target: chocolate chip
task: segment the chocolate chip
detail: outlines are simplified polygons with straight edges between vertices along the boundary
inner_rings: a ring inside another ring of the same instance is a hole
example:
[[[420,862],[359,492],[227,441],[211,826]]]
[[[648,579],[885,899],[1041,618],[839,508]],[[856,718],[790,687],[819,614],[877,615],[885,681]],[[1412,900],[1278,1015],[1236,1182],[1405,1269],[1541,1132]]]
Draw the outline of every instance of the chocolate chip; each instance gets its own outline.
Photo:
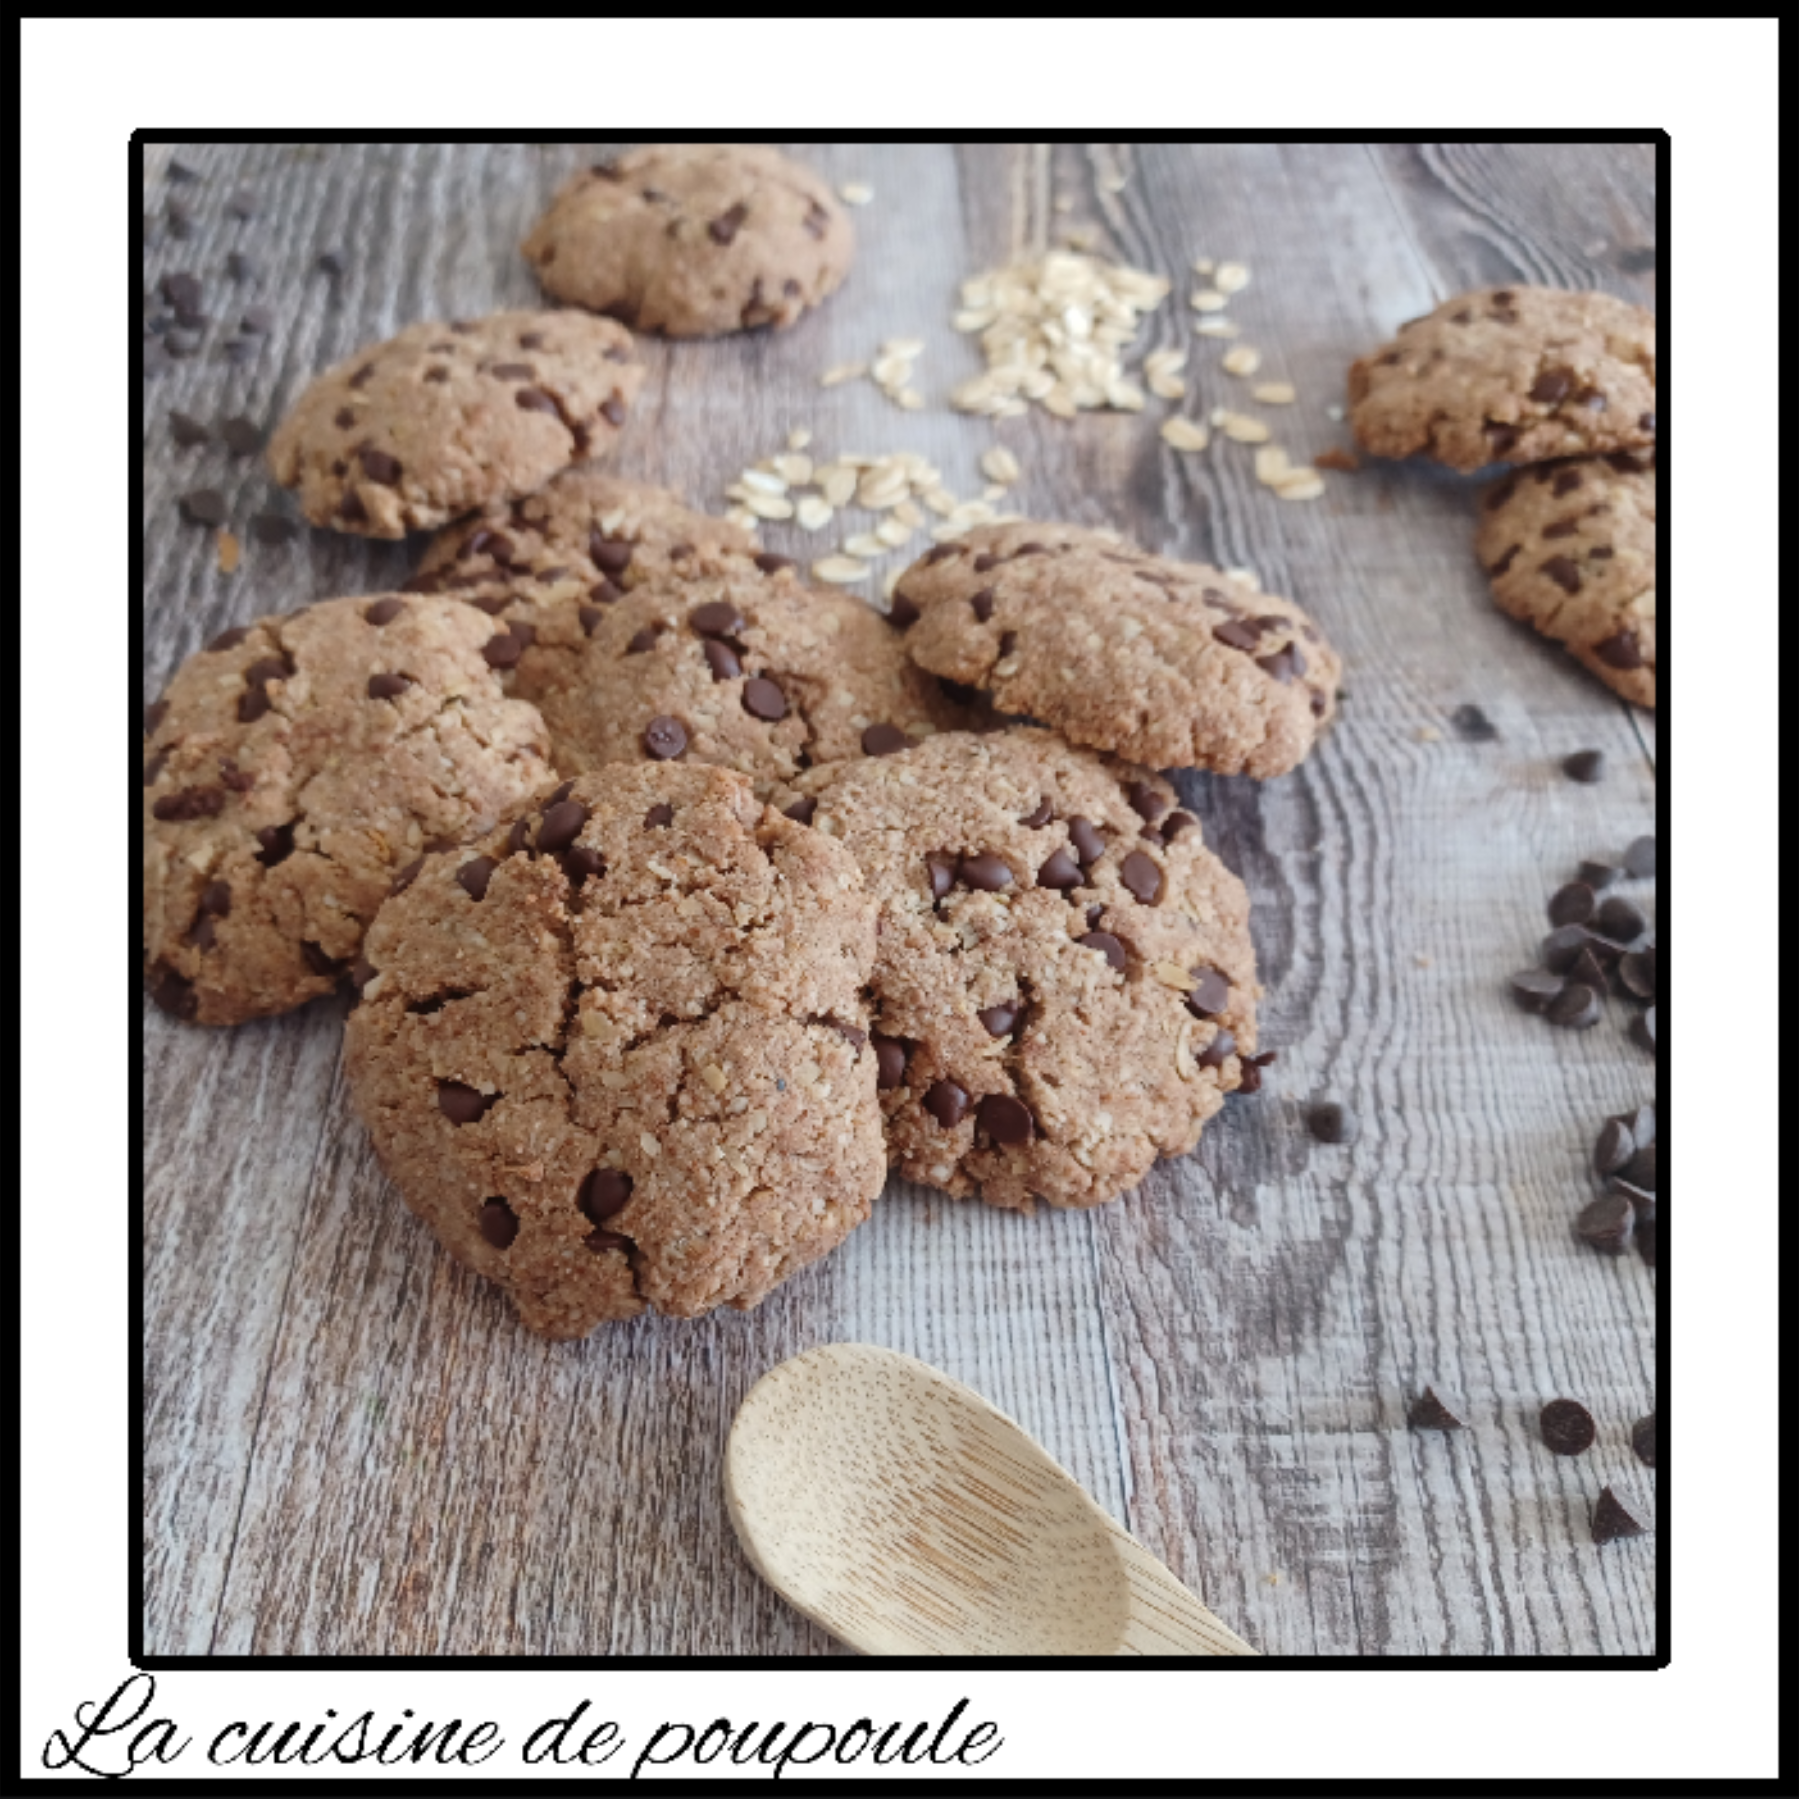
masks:
[[[1655,435],[1657,431],[1657,413],[1650,411],[1639,415],[1638,425],[1641,430],[1650,435]]]
[[[615,577],[623,573],[629,565],[634,553],[635,545],[629,541],[609,539],[596,530],[590,534],[589,549],[590,559],[606,576]]]
[[[520,659],[526,646],[524,640],[510,630],[491,637],[483,647],[482,653],[485,661],[496,670],[506,670],[515,667]]]
[[[928,880],[934,901],[940,900],[949,893],[955,882],[957,865],[956,859],[944,851],[926,856]]]
[[[1255,659],[1258,665],[1280,684],[1288,684],[1305,672],[1306,663],[1303,655],[1296,644],[1290,644],[1268,656]]]
[[[1657,1191],[1658,1146],[1652,1141],[1636,1147],[1630,1160],[1623,1169],[1623,1178],[1633,1186],[1652,1195]]]
[[[642,740],[646,751],[654,760],[678,759],[688,746],[687,733],[679,721],[665,714],[651,720],[644,730]]]
[[[1610,886],[1620,877],[1619,865],[1600,859],[1583,859],[1579,865],[1579,879],[1595,890],[1602,890]]]
[[[1594,1543],[1602,1547],[1612,1541],[1644,1535],[1646,1528],[1634,1518],[1618,1499],[1610,1486],[1606,1485],[1602,1489],[1594,1507],[1591,1518],[1591,1530]]]
[[[921,615],[915,603],[903,595],[896,593],[891,600],[887,615],[889,622],[898,629],[906,629],[916,622]]]
[[[1409,1428],[1416,1430],[1453,1431],[1465,1428],[1463,1422],[1440,1400],[1428,1384],[1407,1410],[1406,1421]]]
[[[672,805],[666,802],[659,802],[651,807],[646,814],[643,822],[644,828],[659,828],[669,826],[672,822],[673,814]]]
[[[1632,944],[1647,933],[1649,926],[1647,917],[1637,905],[1623,895],[1611,895],[1599,906],[1592,920],[1592,928],[1617,944]]]
[[[1653,878],[1657,871],[1657,840],[1653,835],[1636,838],[1627,848],[1624,857],[1625,871],[1634,878]]]
[[[491,878],[498,864],[492,857],[481,856],[463,864],[457,871],[455,878],[472,899],[478,902],[484,899]]]
[[[293,824],[260,828],[255,834],[261,847],[256,859],[265,866],[276,866],[293,853]]]
[[[604,615],[600,607],[588,604],[581,604],[578,609],[578,619],[584,634],[590,637]]]
[[[1623,956],[1618,963],[1619,982],[1630,996],[1645,1001],[1655,1000],[1657,992],[1653,963],[1643,954],[1633,951]]]
[[[1008,1095],[988,1094],[978,1102],[977,1119],[980,1126],[995,1143],[1006,1146],[1015,1146],[1030,1142],[1034,1134],[1034,1120],[1030,1111],[1021,1101]]]
[[[702,651],[716,682],[737,678],[742,673],[741,662],[729,645],[715,639],[706,639],[702,645]]]
[[[640,629],[631,639],[626,650],[626,654],[637,654],[646,652],[654,647],[660,633],[658,627],[651,625]]]
[[[999,892],[1011,887],[1014,878],[1008,865],[1000,858],[990,853],[980,853],[961,860],[956,871],[957,877],[970,888],[985,892]]]
[[[1635,1152],[1634,1137],[1628,1124],[1622,1118],[1611,1118],[1603,1126],[1595,1146],[1593,1166],[1600,1175],[1609,1175],[1624,1167]]]
[[[1464,703],[1452,713],[1450,719],[1451,726],[1464,741],[1477,742],[1493,741],[1499,737],[1498,729],[1479,706]]]
[[[1151,857],[1140,851],[1134,851],[1125,857],[1120,870],[1121,883],[1143,905],[1154,905],[1159,897],[1163,887],[1163,872]]]
[[[693,630],[705,636],[732,637],[741,634],[746,628],[746,622],[737,608],[728,602],[715,600],[694,608],[688,615],[688,623]]]
[[[1084,878],[1079,867],[1068,850],[1064,848],[1055,851],[1039,868],[1035,883],[1042,888],[1064,890],[1079,887]]]
[[[216,489],[202,489],[183,495],[178,502],[181,514],[187,522],[213,527],[222,526],[228,515],[227,505],[223,495]]]
[[[1185,1000],[1186,1007],[1195,1017],[1206,1019],[1216,1017],[1228,1008],[1230,997],[1230,984],[1224,973],[1209,967],[1201,967],[1191,971],[1196,984]]]
[[[1594,784],[1603,779],[1605,772],[1605,752],[1597,749],[1588,749],[1575,752],[1564,759],[1562,764],[1563,772],[1571,779],[1584,784]]]
[[[592,1224],[601,1225],[621,1211],[629,1201],[634,1185],[633,1179],[628,1173],[610,1168],[594,1168],[584,1180],[577,1194],[577,1206]]]
[[[402,466],[399,461],[388,453],[364,445],[357,452],[362,469],[369,479],[381,485],[396,486],[402,476]]]
[[[1596,1438],[1596,1426],[1590,1413],[1578,1402],[1566,1398],[1553,1400],[1542,1408],[1539,1422],[1543,1440],[1550,1449],[1559,1455],[1572,1456],[1584,1453]]]
[[[367,685],[368,698],[377,700],[394,699],[405,693],[415,684],[411,677],[398,673],[377,673],[369,678]]]
[[[1657,1047],[1657,1007],[1651,1004],[1646,1010],[1632,1021],[1631,1036],[1640,1046],[1654,1053]]]
[[[508,1249],[518,1234],[519,1220],[504,1199],[494,1198],[483,1203],[479,1216],[479,1224],[483,1236],[495,1249],[503,1251]]]
[[[1259,647],[1260,635],[1254,628],[1238,620],[1232,620],[1214,627],[1213,637],[1228,646],[1246,652],[1252,652]]]
[[[244,724],[253,723],[271,710],[271,703],[265,689],[254,686],[240,697],[237,708],[237,719]]]
[[[1658,1439],[1657,1415],[1652,1413],[1636,1421],[1632,1428],[1631,1438],[1633,1450],[1639,1460],[1652,1469],[1657,1466]]]
[[[1497,457],[1503,457],[1508,454],[1518,441],[1519,433],[1515,427],[1488,419],[1482,427],[1490,442],[1492,453]],[[1502,322],[1513,322],[1502,318]]]
[[[910,748],[910,740],[901,728],[890,723],[876,723],[865,728],[861,735],[860,744],[864,754],[872,757],[888,755]]]
[[[1002,1037],[1012,1032],[1023,1008],[1017,1001],[1010,1001],[979,1011],[977,1015],[981,1023],[991,1036]]]
[[[729,245],[734,239],[748,215],[747,206],[740,202],[733,205],[724,213],[710,222],[708,230],[713,241],[722,246]]]
[[[1262,1082],[1262,1069],[1276,1060],[1276,1052],[1266,1052],[1253,1056],[1241,1060],[1239,1092],[1247,1095],[1259,1092]]]
[[[1564,926],[1552,931],[1540,944],[1540,958],[1545,968],[1558,975],[1568,975],[1580,955],[1592,942],[1591,934],[1582,926]],[[1515,988],[1522,980],[1522,976],[1513,977]]]
[[[169,416],[171,434],[176,444],[181,447],[192,447],[210,441],[210,433],[202,423],[177,410],[172,410]]]
[[[515,820],[509,830],[506,842],[507,855],[513,855],[523,853],[530,854],[530,830],[529,821],[522,817]]]
[[[160,821],[185,822],[216,816],[223,810],[226,796],[223,786],[200,786],[181,789],[154,802],[153,817]]]
[[[166,177],[171,183],[190,183],[200,179],[199,172],[176,159],[172,159],[165,170]]]
[[[975,618],[979,622],[988,622],[991,618],[994,610],[995,594],[993,588],[984,588],[971,596],[970,604]]]
[[[1029,829],[1041,829],[1052,821],[1054,815],[1050,801],[1046,796],[1032,812],[1019,819],[1020,824]]]
[[[808,796],[797,801],[792,805],[784,809],[784,816],[799,824],[807,826],[811,824],[818,803],[815,797]]]
[[[552,803],[546,808],[536,839],[536,849],[539,854],[555,854],[573,843],[590,816],[589,809],[578,801],[566,798]]]
[[[1567,396],[1574,384],[1572,373],[1564,368],[1546,371],[1539,375],[1529,391],[1529,399],[1545,405],[1555,405]]]
[[[1584,1029],[1596,1024],[1601,1016],[1602,1008],[1598,991],[1583,983],[1570,981],[1546,1008],[1546,1015],[1551,1023],[1563,1028]]]
[[[472,1086],[453,1081],[439,1081],[437,1085],[437,1100],[441,1112],[452,1124],[460,1126],[476,1122],[496,1101],[499,1096],[484,1094]]]
[[[1358,1138],[1360,1128],[1357,1116],[1340,1102],[1326,1101],[1314,1105],[1308,1112],[1308,1126],[1317,1141],[1329,1144],[1351,1144]]]
[[[1069,834],[1076,854],[1082,866],[1088,866],[1104,854],[1105,840],[1099,829],[1090,821],[1077,815],[1069,820]]]
[[[1610,667],[1623,671],[1635,670],[1644,664],[1638,637],[1633,630],[1626,628],[1596,645],[1593,653]]]
[[[542,413],[560,417],[561,410],[556,400],[549,394],[535,387],[521,387],[514,394],[514,404],[520,410]]]
[[[234,250],[227,256],[227,274],[234,281],[259,281],[263,272],[262,266],[246,252]]]
[[[1227,1029],[1220,1027],[1204,1051],[1200,1052],[1196,1058],[1199,1067],[1219,1067],[1236,1049],[1236,1041],[1233,1033]]]
[[[588,878],[603,876],[606,871],[606,863],[600,853],[588,846],[577,845],[567,850],[561,859],[561,866],[565,876],[577,887]]]
[[[1595,895],[1591,887],[1580,881],[1564,885],[1550,898],[1547,909],[1550,923],[1559,926],[1584,924],[1594,913]]]
[[[368,513],[358,493],[351,489],[344,494],[337,510],[338,517],[352,524],[368,522]]]
[[[396,877],[390,889],[390,897],[403,893],[411,886],[424,867],[425,857],[421,855],[402,869]]]
[[[961,1122],[968,1108],[969,1096],[961,1086],[949,1079],[941,1079],[933,1084],[924,1096],[923,1105],[944,1129],[953,1128]]]
[[[1080,946],[1102,954],[1111,968],[1123,972],[1127,966],[1127,954],[1123,944],[1114,934],[1093,930],[1075,940]]]
[[[251,533],[260,543],[273,546],[287,542],[298,535],[299,527],[296,522],[278,513],[262,512],[253,517],[250,524]]]
[[[155,978],[150,988],[150,997],[159,1008],[181,1020],[192,1020],[197,1013],[198,999],[193,984],[167,965],[158,963],[153,971]]]
[[[742,694],[743,709],[754,717],[767,722],[775,722],[785,717],[788,709],[785,695],[776,683],[764,677],[754,677],[746,682]]]
[[[1606,1254],[1621,1254],[1629,1245],[1634,1231],[1635,1213],[1629,1199],[1622,1193],[1610,1192],[1593,1199],[1580,1213],[1575,1226],[1577,1234],[1594,1248]]]
[[[773,575],[784,569],[797,567],[796,559],[771,552],[761,552],[754,555],[752,559],[756,567],[765,575]],[[672,558],[678,554],[678,548],[669,550]]]

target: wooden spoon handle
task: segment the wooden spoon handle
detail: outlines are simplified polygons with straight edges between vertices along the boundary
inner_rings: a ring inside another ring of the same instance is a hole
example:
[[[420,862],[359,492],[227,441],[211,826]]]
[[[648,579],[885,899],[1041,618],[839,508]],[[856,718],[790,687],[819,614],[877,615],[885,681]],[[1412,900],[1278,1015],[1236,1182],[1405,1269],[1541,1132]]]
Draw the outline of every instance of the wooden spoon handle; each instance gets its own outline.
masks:
[[[1258,1653],[1220,1621],[1162,1563],[1121,1529],[1116,1534],[1128,1590],[1128,1606],[1118,1654],[1149,1656],[1213,1655],[1252,1656]]]

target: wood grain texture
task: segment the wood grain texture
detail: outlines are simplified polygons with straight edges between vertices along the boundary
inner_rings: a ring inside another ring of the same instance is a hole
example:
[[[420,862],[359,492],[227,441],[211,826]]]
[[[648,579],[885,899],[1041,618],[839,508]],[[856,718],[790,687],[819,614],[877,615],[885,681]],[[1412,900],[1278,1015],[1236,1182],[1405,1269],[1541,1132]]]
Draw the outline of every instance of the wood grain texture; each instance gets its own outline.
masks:
[[[1591,1546],[1584,1511],[1605,1481],[1652,1516],[1652,1479],[1629,1455],[1629,1423],[1653,1406],[1653,1276],[1634,1258],[1606,1262],[1571,1237],[1597,1122],[1654,1094],[1654,1062],[1624,1039],[1621,1008],[1582,1035],[1513,1012],[1502,985],[1547,928],[1542,903],[1578,860],[1654,828],[1652,737],[1575,664],[1493,609],[1471,555],[1470,483],[1422,468],[1374,465],[1296,506],[1256,485],[1245,445],[1176,455],[1145,414],[971,421],[942,405],[979,356],[948,324],[958,279],[1071,231],[1176,283],[1145,342],[1190,345],[1188,415],[1248,399],[1187,322],[1194,256],[1241,258],[1254,274],[1230,311],[1299,403],[1265,410],[1296,461],[1347,437],[1329,416],[1350,359],[1461,285],[1529,277],[1650,297],[1639,253],[1654,242],[1653,156],[1636,146],[825,146],[801,151],[833,180],[868,180],[857,267],[842,292],[792,333],[643,349],[650,375],[616,465],[718,510],[735,471],[805,425],[818,452],[921,450],[962,496],[980,492],[979,453],[1002,441],[1025,467],[1016,502],[1031,515],[1114,525],[1153,548],[1246,567],[1315,614],[1346,659],[1343,717],[1311,761],[1277,783],[1179,777],[1218,851],[1249,883],[1274,1065],[1261,1096],[1232,1100],[1192,1155],[1098,1213],[1017,1219],[894,1182],[867,1228],[752,1314],[618,1326],[574,1347],[529,1339],[494,1293],[447,1260],[384,1185],[340,1085],[336,1003],[218,1035],[145,1013],[146,1651],[175,1654],[838,1654],[842,1647],[770,1593],[738,1551],[720,1500],[723,1442],[737,1404],[762,1372],[804,1347],[862,1339],[931,1361],[1008,1412],[1262,1654],[1643,1654],[1654,1648],[1653,1544]],[[226,490],[236,531],[274,498],[260,466],[169,441],[168,410],[271,422],[319,367],[415,318],[468,316],[537,299],[516,243],[556,184],[596,146],[196,146],[174,151],[197,170],[192,239],[147,231],[144,288],[177,267],[201,274],[216,322],[203,355],[144,385],[144,697],[224,625],[328,595],[397,585],[418,551],[309,533],[220,574],[213,534],[178,520],[175,496],[203,485]],[[901,414],[866,381],[821,392],[817,373],[898,334],[921,335],[927,411]],[[1535,1440],[1536,1408],[1561,1393],[1584,1400],[1602,1429],[1587,1457],[1562,1462]],[[219,359],[223,322],[257,300],[277,315],[265,352],[243,368]],[[1365,1128],[1352,1148],[1313,1145],[1302,1109],[1324,1093],[1353,1105]],[[1405,1402],[1428,1380],[1470,1424],[1450,1439],[1406,1432]],[[1591,745],[1611,756],[1603,786],[1567,783],[1558,758]],[[1447,720],[1463,701],[1485,708],[1500,740],[1463,743]],[[232,248],[266,265],[253,289],[223,278]],[[769,526],[769,547],[816,555],[821,539]],[[262,203],[250,222],[223,216],[240,184]],[[328,247],[347,264],[335,282],[312,267]],[[146,215],[172,191],[149,177]]]

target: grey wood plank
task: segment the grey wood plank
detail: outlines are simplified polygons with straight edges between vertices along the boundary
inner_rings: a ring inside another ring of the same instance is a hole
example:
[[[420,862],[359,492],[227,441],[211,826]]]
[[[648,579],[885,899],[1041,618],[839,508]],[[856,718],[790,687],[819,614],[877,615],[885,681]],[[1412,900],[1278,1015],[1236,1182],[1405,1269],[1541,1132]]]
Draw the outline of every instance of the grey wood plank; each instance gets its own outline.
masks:
[[[651,371],[618,465],[717,509],[735,471],[807,426],[816,452],[921,450],[967,495],[989,442],[1012,446],[1027,470],[1016,499],[1032,515],[1114,523],[1155,547],[1247,566],[1312,609],[1347,656],[1349,699],[1333,736],[1300,772],[1272,784],[1181,777],[1217,849],[1250,883],[1275,1066],[1262,1096],[1231,1101],[1197,1152],[1100,1213],[1019,1220],[894,1184],[866,1229],[751,1315],[637,1323],[572,1347],[527,1338],[495,1295],[449,1262],[385,1187],[337,1082],[329,1007],[221,1037],[150,1020],[146,1328],[151,1381],[148,1646],[170,1652],[835,1654],[837,1645],[774,1599],[742,1562],[716,1497],[724,1430],[752,1380],[799,1347],[851,1337],[909,1350],[970,1381],[1024,1422],[1110,1508],[1264,1650],[1340,1653],[1624,1652],[1653,1637],[1650,1557],[1592,1553],[1577,1513],[1603,1478],[1642,1483],[1624,1433],[1653,1400],[1651,1280],[1636,1261],[1605,1264],[1568,1238],[1593,1125],[1653,1091],[1653,1066],[1607,1023],[1577,1038],[1510,1012],[1501,985],[1540,935],[1543,897],[1577,858],[1649,829],[1652,771],[1623,707],[1490,606],[1469,552],[1468,484],[1406,467],[1332,479],[1324,501],[1286,506],[1254,484],[1243,445],[1180,458],[1160,444],[1149,416],[969,421],[941,404],[979,356],[948,324],[960,278],[1072,231],[1177,281],[1148,341],[1186,342],[1191,258],[1238,255],[1255,273],[1231,312],[1302,397],[1278,422],[1297,459],[1345,436],[1328,415],[1350,358],[1455,285],[1487,277],[1476,237],[1551,280],[1598,280],[1574,260],[1599,193],[1624,221],[1653,216],[1640,161],[1583,150],[1571,160],[1271,146],[827,146],[800,151],[833,178],[871,181],[857,267],[842,293],[794,333],[643,349]],[[145,278],[192,267],[223,295],[225,254],[252,248],[278,322],[262,358],[241,370],[205,357],[149,384],[144,448],[146,692],[224,623],[404,578],[417,549],[306,535],[221,576],[211,536],[175,519],[173,497],[203,483],[229,487],[238,526],[271,495],[259,469],[168,445],[167,408],[273,419],[317,368],[407,321],[536,300],[515,244],[553,186],[599,146],[195,146],[194,238],[149,237]],[[817,374],[898,334],[923,336],[926,412],[901,414],[866,381],[822,392]],[[1560,1391],[1583,1397],[1603,1423],[1600,1447],[1564,1466],[1534,1442],[1534,1405]],[[1403,1400],[1424,1379],[1461,1403],[1473,1429],[1450,1442],[1405,1433]],[[1300,1108],[1329,1090],[1367,1121],[1354,1149],[1310,1147]],[[1197,339],[1187,412],[1247,397]],[[1571,787],[1555,760],[1590,743],[1612,753],[1607,786]],[[1464,699],[1488,710],[1501,741],[1462,744],[1446,721]],[[222,198],[241,182],[264,200],[259,220],[228,221]],[[809,556],[829,544],[770,526],[769,547]],[[346,252],[340,281],[312,272],[323,247]]]

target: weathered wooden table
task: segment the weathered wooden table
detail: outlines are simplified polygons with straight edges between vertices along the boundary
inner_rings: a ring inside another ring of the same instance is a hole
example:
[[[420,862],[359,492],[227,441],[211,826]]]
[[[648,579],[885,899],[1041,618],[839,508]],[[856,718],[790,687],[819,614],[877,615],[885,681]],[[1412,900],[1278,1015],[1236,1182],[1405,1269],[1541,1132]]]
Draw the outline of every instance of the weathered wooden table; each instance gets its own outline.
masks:
[[[1255,483],[1245,445],[1177,455],[1156,434],[1169,409],[990,422],[950,412],[943,397],[979,360],[950,324],[960,278],[1066,236],[1174,280],[1147,345],[1190,347],[1188,414],[1247,399],[1185,304],[1196,256],[1241,259],[1254,274],[1230,312],[1299,402],[1266,410],[1296,461],[1348,438],[1332,417],[1349,359],[1456,289],[1499,279],[1602,287],[1653,305],[1655,162],[1650,147],[841,146],[800,151],[836,181],[868,181],[856,268],[844,291],[792,333],[643,347],[651,373],[616,464],[722,511],[724,483],[804,425],[819,452],[921,449],[969,496],[983,449],[1008,444],[1026,470],[1015,499],[1032,516],[1112,523],[1152,548],[1244,566],[1310,608],[1345,656],[1348,697],[1337,727],[1307,764],[1278,782],[1179,777],[1213,844],[1249,884],[1274,1066],[1260,1096],[1232,1099],[1195,1152],[1098,1212],[1017,1218],[895,1183],[863,1231],[752,1314],[615,1326],[571,1347],[526,1336],[496,1292],[453,1264],[391,1194],[346,1103],[339,1002],[222,1033],[145,1012],[145,1650],[151,1654],[837,1654],[840,1648],[760,1585],[734,1544],[720,1499],[721,1448],[738,1400],[763,1370],[807,1345],[856,1338],[908,1350],[968,1381],[1018,1418],[1225,1619],[1268,1654],[1644,1654],[1655,1647],[1653,1540],[1594,1548],[1585,1513],[1606,1480],[1652,1512],[1654,1478],[1630,1456],[1629,1423],[1654,1406],[1654,1276],[1635,1255],[1607,1261],[1571,1236],[1600,1119],[1655,1096],[1653,1060],[1626,1039],[1621,1007],[1584,1034],[1514,1012],[1504,986],[1546,928],[1543,901],[1579,860],[1653,829],[1654,726],[1492,605],[1471,555],[1471,485],[1410,465],[1330,475],[1324,499],[1288,504]],[[271,494],[260,465],[171,444],[168,411],[273,421],[316,370],[411,321],[537,302],[517,243],[550,192],[595,146],[179,146],[200,181],[167,187],[168,146],[147,153],[145,214],[175,193],[195,214],[187,240],[148,228],[144,280],[191,268],[216,304],[267,303],[276,319],[262,355],[239,367],[208,349],[144,386],[145,698],[220,628],[314,598],[397,586],[419,551],[312,533],[221,574],[213,535],[177,518],[178,493],[225,488],[237,531]],[[821,391],[819,372],[915,333],[928,409],[902,413],[865,381]],[[1600,1420],[1596,1448],[1563,1461],[1536,1439],[1538,1406],[1566,1393]],[[1353,1148],[1313,1144],[1303,1108],[1324,1094],[1349,1102],[1365,1126]],[[1430,1381],[1469,1421],[1457,1438],[1407,1432],[1406,1400]],[[1610,757],[1603,785],[1571,785],[1558,759],[1588,745]],[[1465,701],[1485,709],[1499,739],[1463,741],[1449,717]],[[223,279],[234,248],[264,265],[258,282]],[[244,185],[261,210],[242,222],[226,203]],[[344,254],[336,281],[313,269],[324,249]]]

